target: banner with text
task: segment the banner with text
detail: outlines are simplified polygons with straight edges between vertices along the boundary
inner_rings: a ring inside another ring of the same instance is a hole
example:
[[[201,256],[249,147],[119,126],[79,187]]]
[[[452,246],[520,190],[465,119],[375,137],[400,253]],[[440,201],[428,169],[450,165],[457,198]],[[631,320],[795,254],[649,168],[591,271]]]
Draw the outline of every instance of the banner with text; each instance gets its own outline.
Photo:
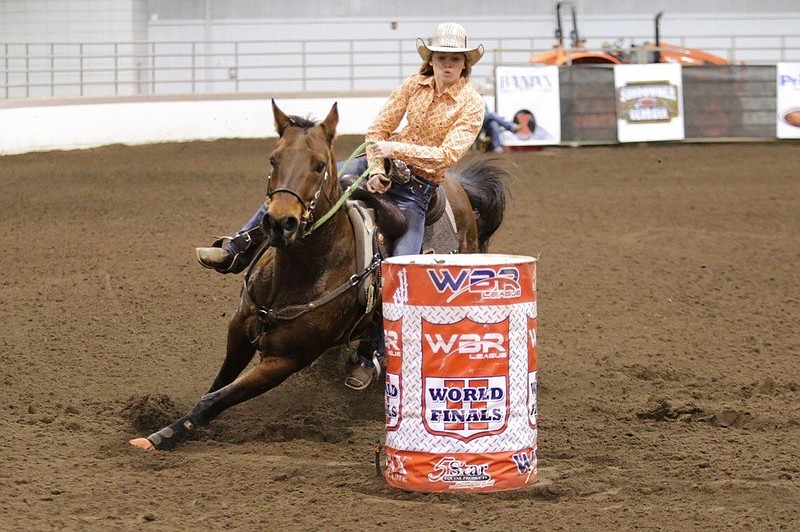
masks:
[[[800,63],[777,63],[777,138],[800,138]]]
[[[561,117],[558,66],[532,67],[499,67],[495,68],[496,113],[505,119],[519,125],[519,129],[515,132],[506,130],[501,131],[501,140],[504,146],[550,145],[561,143]]]
[[[683,94],[681,66],[676,64],[648,64],[644,65],[614,65],[614,78],[617,100],[617,134],[619,142],[632,142],[682,140],[685,136],[683,110]]]

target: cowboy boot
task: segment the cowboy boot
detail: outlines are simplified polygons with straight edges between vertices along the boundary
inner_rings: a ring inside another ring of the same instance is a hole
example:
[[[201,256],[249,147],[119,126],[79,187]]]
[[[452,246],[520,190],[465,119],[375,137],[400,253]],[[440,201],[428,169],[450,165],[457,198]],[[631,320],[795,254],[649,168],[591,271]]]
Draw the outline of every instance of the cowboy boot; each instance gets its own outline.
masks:
[[[238,233],[232,237],[221,237],[214,241],[211,247],[196,247],[196,256],[199,263],[206,268],[213,269],[222,274],[239,273],[245,269],[253,260],[261,248],[266,236],[261,226]]]
[[[210,247],[196,247],[196,256],[199,263],[203,266],[217,271],[224,274],[241,272],[250,264],[260,248],[266,237],[262,224],[267,208],[262,204],[248,222],[232,237],[220,237],[215,240]]]
[[[227,246],[223,247],[224,240],[232,241],[235,237],[222,237],[215,240],[211,247],[200,247],[196,248],[196,257],[199,263],[203,266],[210,269],[214,269],[222,273],[226,273],[233,261],[234,253],[228,250]]]
[[[345,380],[345,384],[347,387],[357,391],[361,391],[367,388],[376,377],[380,376],[381,372],[381,367],[377,351],[375,351],[371,361],[368,361],[359,356],[350,369],[348,375]]]
[[[377,338],[373,339],[362,339],[359,343],[356,351],[348,361],[348,374],[345,380],[345,385],[349,388],[358,391],[366,389],[376,377],[380,376],[385,352],[385,341],[384,332],[382,328],[382,319],[378,313],[377,323],[381,323],[381,327],[376,330]]]
[[[196,250],[196,256],[201,265],[207,268],[219,270],[224,270],[228,268],[232,262],[234,254],[229,251],[225,248],[219,247],[198,247]]]

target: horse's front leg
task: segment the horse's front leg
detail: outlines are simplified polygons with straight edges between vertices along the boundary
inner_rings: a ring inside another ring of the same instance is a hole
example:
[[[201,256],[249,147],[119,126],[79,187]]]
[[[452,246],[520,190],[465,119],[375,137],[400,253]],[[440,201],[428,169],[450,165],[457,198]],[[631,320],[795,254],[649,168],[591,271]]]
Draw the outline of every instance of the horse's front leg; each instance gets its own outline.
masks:
[[[250,341],[246,332],[245,323],[246,316],[238,311],[233,317],[229,323],[226,347],[226,357],[216,377],[207,393],[211,393],[216,391],[233,382],[244,370],[252,359],[255,353],[255,348]]]
[[[213,392],[205,394],[190,413],[147,437],[130,440],[130,445],[147,450],[172,450],[177,444],[186,440],[196,427],[205,425],[225,410],[264,393],[278,385],[291,375],[304,367],[304,363],[296,359],[283,357],[264,357],[259,364],[252,368],[236,381]]]

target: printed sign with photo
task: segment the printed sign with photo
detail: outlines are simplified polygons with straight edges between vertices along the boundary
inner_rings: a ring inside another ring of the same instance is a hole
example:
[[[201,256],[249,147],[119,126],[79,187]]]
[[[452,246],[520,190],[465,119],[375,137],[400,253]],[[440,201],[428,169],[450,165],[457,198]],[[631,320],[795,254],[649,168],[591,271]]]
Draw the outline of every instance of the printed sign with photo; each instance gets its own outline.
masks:
[[[506,67],[500,66],[495,69],[495,92],[496,112],[503,118],[517,125],[517,131],[501,131],[501,139],[504,146],[548,145],[559,144],[561,140],[561,123],[559,81],[558,67],[553,66],[533,67]]]
[[[800,138],[800,63],[777,63],[777,138]]]

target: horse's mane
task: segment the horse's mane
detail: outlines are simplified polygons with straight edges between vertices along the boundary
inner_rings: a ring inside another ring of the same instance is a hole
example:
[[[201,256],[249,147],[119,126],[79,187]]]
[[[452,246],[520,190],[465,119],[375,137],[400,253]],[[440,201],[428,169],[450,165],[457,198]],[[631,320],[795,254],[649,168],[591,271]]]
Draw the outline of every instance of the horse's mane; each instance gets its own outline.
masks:
[[[306,129],[314,127],[319,123],[311,119],[302,117],[296,115],[292,115],[288,117],[290,126],[294,126]]]

